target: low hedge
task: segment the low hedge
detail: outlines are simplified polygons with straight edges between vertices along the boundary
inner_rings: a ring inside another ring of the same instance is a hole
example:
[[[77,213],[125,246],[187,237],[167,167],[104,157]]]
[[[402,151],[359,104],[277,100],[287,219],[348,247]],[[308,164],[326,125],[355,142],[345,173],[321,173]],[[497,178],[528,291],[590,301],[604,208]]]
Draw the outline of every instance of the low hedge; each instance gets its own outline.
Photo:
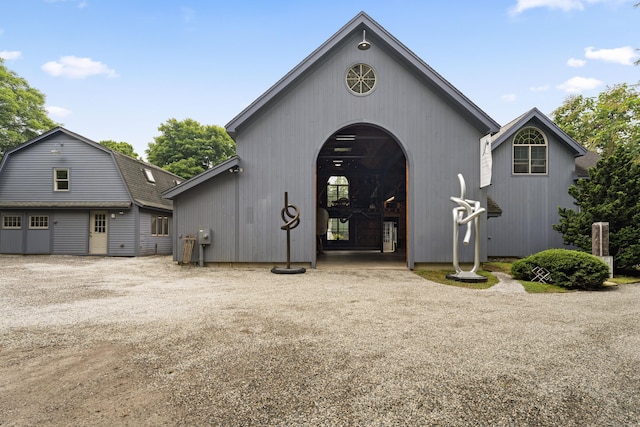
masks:
[[[569,289],[595,289],[603,286],[604,282],[609,278],[609,268],[607,264],[593,255],[575,250],[557,249],[549,249],[519,260],[513,263],[511,271],[514,278],[521,280],[532,281],[536,274],[532,271],[534,267],[539,266],[550,272],[552,283]]]

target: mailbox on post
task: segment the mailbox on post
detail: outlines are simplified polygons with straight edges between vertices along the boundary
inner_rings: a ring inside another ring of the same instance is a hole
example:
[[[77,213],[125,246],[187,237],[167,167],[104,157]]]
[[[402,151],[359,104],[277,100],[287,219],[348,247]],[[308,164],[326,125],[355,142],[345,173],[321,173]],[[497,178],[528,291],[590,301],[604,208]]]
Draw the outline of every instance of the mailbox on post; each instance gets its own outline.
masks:
[[[203,228],[205,229],[200,229],[198,235],[198,241],[200,245],[210,245],[212,242],[212,236],[211,229],[207,228]]]

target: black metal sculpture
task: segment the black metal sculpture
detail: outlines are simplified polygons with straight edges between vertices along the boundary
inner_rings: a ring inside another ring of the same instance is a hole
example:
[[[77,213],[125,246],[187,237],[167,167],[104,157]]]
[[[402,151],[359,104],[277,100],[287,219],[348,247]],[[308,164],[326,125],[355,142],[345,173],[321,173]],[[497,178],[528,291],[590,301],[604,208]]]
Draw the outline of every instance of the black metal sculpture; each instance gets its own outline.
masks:
[[[290,230],[295,228],[300,224],[299,209],[294,205],[288,203],[288,192],[284,192],[284,206],[281,212],[281,217],[285,224],[280,228],[286,231],[287,235],[287,264],[286,268],[278,267],[271,268],[271,272],[277,274],[296,274],[305,273],[306,269],[303,267],[292,268],[290,260]]]

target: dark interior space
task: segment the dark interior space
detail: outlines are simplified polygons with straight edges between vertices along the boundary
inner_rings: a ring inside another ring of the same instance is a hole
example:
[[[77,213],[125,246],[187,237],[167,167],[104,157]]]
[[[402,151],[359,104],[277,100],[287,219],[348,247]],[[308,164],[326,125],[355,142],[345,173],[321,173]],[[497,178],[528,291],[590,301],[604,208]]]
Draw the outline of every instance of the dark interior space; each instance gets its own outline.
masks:
[[[354,125],[341,129],[328,139],[319,154],[317,165],[317,185],[318,205],[329,212],[329,230],[323,240],[324,250],[374,250],[380,252],[406,253],[406,161],[403,151],[391,135],[379,128],[369,125]]]

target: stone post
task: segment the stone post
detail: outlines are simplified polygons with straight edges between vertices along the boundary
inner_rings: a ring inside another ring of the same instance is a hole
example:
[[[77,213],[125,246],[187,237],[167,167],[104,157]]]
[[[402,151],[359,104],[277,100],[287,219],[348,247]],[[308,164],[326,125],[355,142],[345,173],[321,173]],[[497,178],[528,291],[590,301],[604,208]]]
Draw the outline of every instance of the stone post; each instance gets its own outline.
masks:
[[[613,257],[609,255],[609,222],[598,222],[592,224],[592,254],[605,262],[609,267],[610,277],[613,277]]]

